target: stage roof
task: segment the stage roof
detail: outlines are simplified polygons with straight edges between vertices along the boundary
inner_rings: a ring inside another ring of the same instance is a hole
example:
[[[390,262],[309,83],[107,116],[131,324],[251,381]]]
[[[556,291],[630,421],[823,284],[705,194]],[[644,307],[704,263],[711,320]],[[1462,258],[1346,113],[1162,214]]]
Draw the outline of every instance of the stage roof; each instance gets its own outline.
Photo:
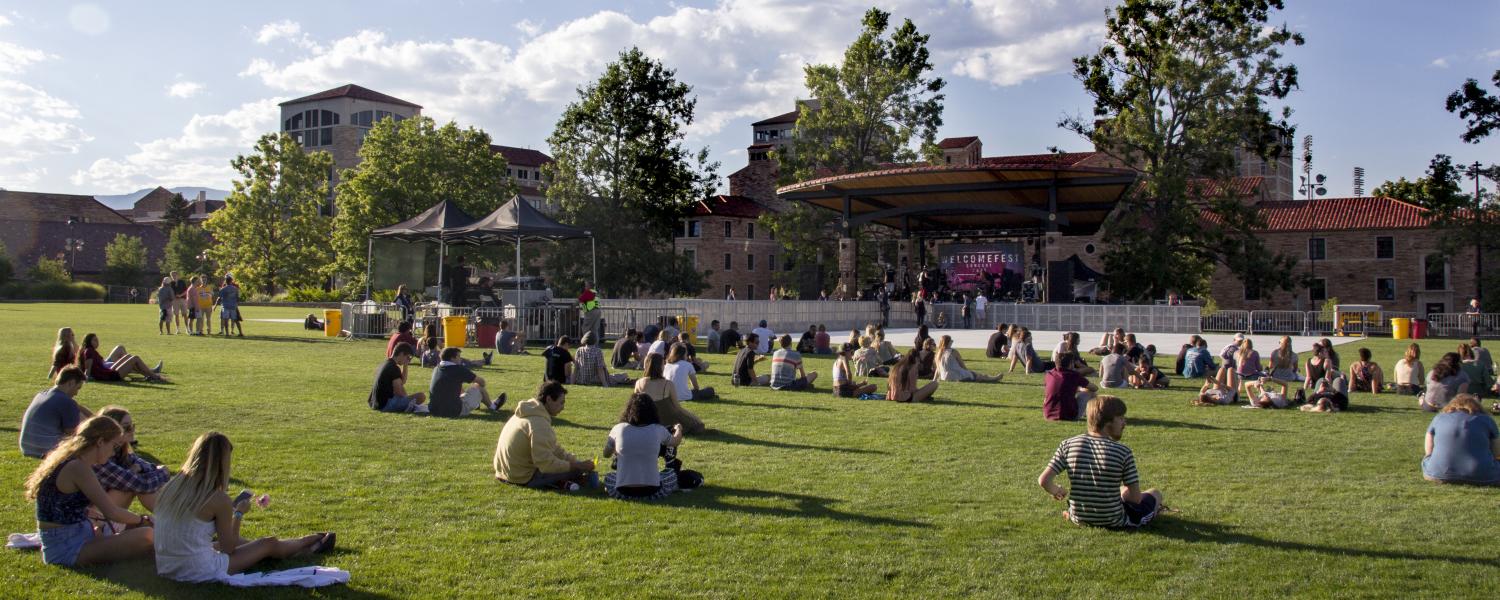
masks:
[[[1086,235],[1095,233],[1136,178],[1129,169],[1078,166],[1076,156],[1061,154],[988,158],[975,165],[944,165],[907,167],[821,178],[780,188],[777,195],[785,201],[800,201],[843,214],[847,208],[850,227],[873,222],[918,234],[984,230],[1024,232],[1055,230],[1065,234]]]

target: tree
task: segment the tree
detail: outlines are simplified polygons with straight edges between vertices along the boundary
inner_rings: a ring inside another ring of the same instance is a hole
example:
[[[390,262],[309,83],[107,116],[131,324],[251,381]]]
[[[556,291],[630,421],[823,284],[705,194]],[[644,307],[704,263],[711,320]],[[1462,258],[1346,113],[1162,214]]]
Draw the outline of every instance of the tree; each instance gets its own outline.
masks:
[[[225,207],[211,215],[204,226],[217,242],[209,250],[209,256],[247,286],[271,293],[278,289],[319,284],[321,272],[333,258],[329,247],[330,219],[322,214],[333,158],[326,152],[304,152],[295,139],[285,134],[266,134],[257,141],[254,154],[237,156],[230,164],[241,176],[232,183],[233,190],[225,200]]]
[[[1284,99],[1297,85],[1297,67],[1282,61],[1282,46],[1303,44],[1302,35],[1266,25],[1272,10],[1283,8],[1282,0],[1127,0],[1106,19],[1106,42],[1096,54],[1074,58],[1075,74],[1094,101],[1093,116],[1066,118],[1059,125],[1092,141],[1097,149],[1138,170],[1138,184],[1127,193],[1104,230],[1104,260],[1112,292],[1118,297],[1139,300],[1162,297],[1172,290],[1205,296],[1215,265],[1222,265],[1242,280],[1257,282],[1263,290],[1293,288],[1295,257],[1270,251],[1255,235],[1262,224],[1256,211],[1231,193],[1237,150],[1249,150],[1269,159],[1287,151],[1295,129],[1287,121],[1291,111],[1283,107],[1277,120],[1269,111],[1266,101]]]
[[[696,101],[691,95],[691,87],[674,79],[676,73],[632,47],[608,65],[597,80],[578,90],[579,98],[567,106],[548,140],[555,161],[543,168],[551,183],[546,194],[561,221],[592,230],[598,245],[600,288],[613,295],[674,293],[696,295],[705,287],[700,275],[676,254],[670,241],[678,221],[699,201],[711,196],[716,188],[718,164],[709,162],[707,147],[693,153],[684,146],[685,129],[693,122]],[[564,244],[548,256],[548,267],[566,289],[589,278],[589,255],[581,244]]]
[[[940,153],[934,141],[942,120],[945,80],[930,75],[933,66],[926,45],[930,36],[921,34],[909,18],[888,34],[891,14],[872,7],[863,15],[861,32],[846,50],[841,64],[808,65],[804,70],[805,86],[816,102],[799,104],[799,114],[788,150],[773,152],[783,183],[809,180],[825,173],[856,173],[879,169],[882,163],[905,163],[922,159],[935,160]],[[780,211],[763,216],[760,221],[770,229],[799,269],[777,273],[779,284],[799,283],[797,279],[821,281],[837,270],[837,260],[824,260],[824,253],[836,246],[841,233],[833,226],[837,214],[795,202]],[[870,236],[852,231],[856,241]],[[869,263],[870,253],[862,253],[863,263]]]
[[[139,237],[119,234],[105,247],[105,264],[102,276],[105,283],[113,285],[136,286],[141,284],[146,270],[147,257],[144,245]]]
[[[0,241],[0,285],[8,283],[14,275],[14,267],[6,247],[2,241]]]
[[[1477,143],[1490,134],[1500,128],[1500,96],[1492,95],[1481,87],[1476,79],[1469,78],[1458,90],[1451,93],[1446,99],[1446,107],[1449,112],[1456,112],[1467,121],[1467,129],[1460,138],[1467,143]],[[1491,80],[1496,87],[1500,89],[1500,70],[1496,70]]]
[[[1437,154],[1431,161],[1424,177],[1409,181],[1404,178],[1383,183],[1374,190],[1375,196],[1386,196],[1410,202],[1428,210],[1434,227],[1446,233],[1438,237],[1440,254],[1449,259],[1463,250],[1473,248],[1476,253],[1475,270],[1477,295],[1491,306],[1500,306],[1500,300],[1485,297],[1483,291],[1488,285],[1483,273],[1481,255],[1489,253],[1495,246],[1493,239],[1493,224],[1500,221],[1500,208],[1487,190],[1480,189],[1470,192],[1465,190],[1464,177],[1483,177],[1500,182],[1500,167],[1493,166],[1476,170],[1455,165],[1449,155]]]
[[[170,231],[163,258],[159,266],[160,272],[167,273],[175,271],[182,274],[212,275],[214,271],[206,253],[211,245],[212,241],[207,232],[201,228],[185,224],[176,226]]]
[[[52,282],[65,283],[72,280],[65,261],[61,258],[55,258],[39,257],[35,266],[28,271],[27,278],[33,283],[43,283]]]
[[[169,231],[188,223],[190,215],[190,206],[181,193],[174,193],[169,200],[163,216],[163,227]]]
[[[337,257],[330,274],[345,275],[354,283],[362,282],[365,274],[369,234],[374,229],[394,224],[413,217],[443,200],[450,200],[476,219],[491,212],[516,194],[504,157],[491,149],[491,137],[481,129],[461,128],[451,122],[439,127],[431,117],[418,117],[402,120],[384,119],[376,123],[366,136],[360,150],[361,164],[343,172],[336,199],[338,211],[333,220],[333,246]]]

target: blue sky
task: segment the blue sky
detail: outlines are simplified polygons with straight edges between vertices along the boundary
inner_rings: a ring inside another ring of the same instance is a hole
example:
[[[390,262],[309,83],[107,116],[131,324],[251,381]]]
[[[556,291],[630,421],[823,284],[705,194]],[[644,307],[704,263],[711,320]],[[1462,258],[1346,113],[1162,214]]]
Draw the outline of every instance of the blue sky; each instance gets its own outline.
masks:
[[[353,82],[421,104],[427,115],[485,129],[500,144],[546,149],[544,140],[577,86],[593,78],[620,50],[634,44],[674,68],[699,96],[699,114],[688,143],[711,148],[725,175],[744,165],[750,122],[790,110],[795,97],[803,96],[801,65],[835,61],[857,31],[859,16],[871,1],[722,0],[718,2],[213,2],[92,2],[0,1],[0,188],[113,195],[155,185],[229,187],[229,160],[277,125],[276,102]],[[1328,174],[1330,195],[1349,195],[1353,166],[1367,169],[1367,191],[1386,179],[1419,176],[1434,152],[1452,153],[1460,162],[1500,162],[1500,138],[1473,145],[1460,143],[1461,120],[1443,109],[1443,98],[1466,78],[1486,80],[1500,65],[1500,2],[1489,1],[1293,0],[1276,19],[1307,35],[1308,45],[1289,51],[1301,72],[1301,89],[1288,99],[1301,135],[1314,135],[1315,171]],[[1090,104],[1068,71],[1069,59],[1099,46],[1107,0],[976,0],[965,2],[898,0],[879,5],[930,34],[938,74],[950,81],[942,136],[980,135],[987,155],[1043,152],[1049,146],[1082,151],[1088,144],[1054,126],[1060,116],[1086,111]]]

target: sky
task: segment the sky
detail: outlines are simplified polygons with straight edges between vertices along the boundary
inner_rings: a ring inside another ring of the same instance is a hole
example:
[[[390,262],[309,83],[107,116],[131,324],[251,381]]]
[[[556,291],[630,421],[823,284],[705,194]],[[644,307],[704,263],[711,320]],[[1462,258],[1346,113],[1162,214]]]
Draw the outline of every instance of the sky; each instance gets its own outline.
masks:
[[[735,0],[664,2],[529,1],[197,2],[75,2],[64,0],[0,0],[0,189],[114,195],[157,185],[229,188],[234,174],[228,162],[278,126],[278,102],[352,82],[422,105],[427,116],[485,130],[497,144],[541,149],[564,106],[622,50],[636,44],[694,88],[699,107],[686,141],[692,149],[707,146],[725,176],[745,165],[751,122],[792,110],[795,98],[804,97],[803,65],[838,62],[872,0]],[[1366,168],[1367,193],[1384,180],[1419,177],[1434,153],[1452,154],[1458,163],[1500,163],[1500,135],[1476,145],[1461,143],[1462,120],[1444,109],[1444,98],[1470,77],[1486,82],[1500,66],[1500,3],[1493,0],[1414,2],[1391,0],[1290,0],[1272,19],[1306,35],[1307,44],[1287,51],[1300,73],[1301,87],[1288,98],[1299,137],[1313,135],[1314,172],[1327,174],[1329,196],[1350,195],[1354,166]],[[1086,114],[1092,105],[1071,73],[1070,60],[1100,47],[1109,0],[888,0],[877,5],[929,35],[936,74],[949,82],[941,137],[979,135],[986,155],[1091,150],[1089,143],[1055,126],[1064,115]]]

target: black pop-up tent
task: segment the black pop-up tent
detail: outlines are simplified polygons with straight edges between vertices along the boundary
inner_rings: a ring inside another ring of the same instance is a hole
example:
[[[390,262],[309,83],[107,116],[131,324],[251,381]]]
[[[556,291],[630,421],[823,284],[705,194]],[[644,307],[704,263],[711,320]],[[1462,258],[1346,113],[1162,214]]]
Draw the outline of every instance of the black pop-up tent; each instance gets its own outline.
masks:
[[[448,243],[464,242],[461,230],[475,223],[475,219],[466,213],[450,200],[445,200],[408,220],[393,225],[373,230],[370,235],[367,257],[366,298],[370,298],[370,266],[373,256],[373,239],[378,238],[394,239],[406,242],[438,242],[440,251],[439,257],[438,286],[442,287],[444,257]]]
[[[456,229],[457,237],[465,243],[484,244],[514,241],[516,257],[516,272],[518,292],[521,278],[521,243],[526,240],[540,240],[557,241],[571,239],[589,238],[591,242],[592,269],[594,281],[597,286],[597,265],[596,248],[592,231],[559,223],[544,214],[519,196],[515,196],[493,212],[467,226]]]

